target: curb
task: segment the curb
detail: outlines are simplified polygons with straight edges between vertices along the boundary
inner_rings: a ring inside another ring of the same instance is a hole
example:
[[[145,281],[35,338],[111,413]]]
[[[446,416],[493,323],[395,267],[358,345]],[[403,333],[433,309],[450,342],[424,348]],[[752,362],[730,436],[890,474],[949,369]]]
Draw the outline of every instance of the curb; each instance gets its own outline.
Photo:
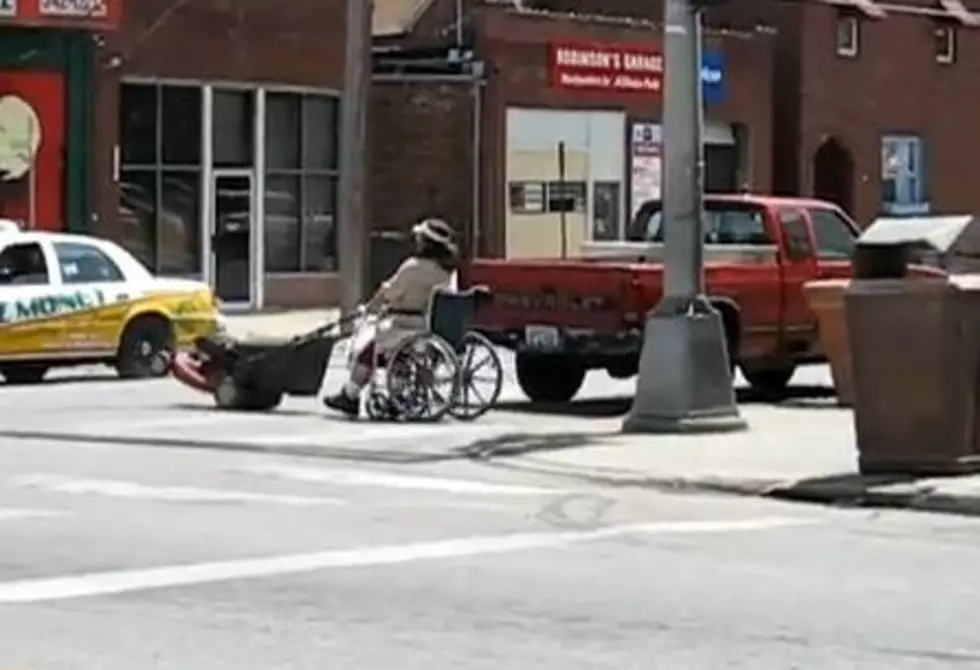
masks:
[[[816,484],[803,481],[745,480],[718,478],[654,477],[623,470],[575,467],[512,458],[488,459],[493,464],[533,473],[567,477],[601,485],[628,488],[646,488],[668,493],[700,493],[734,495],[833,506],[905,510],[975,517],[980,517],[980,496],[943,494],[927,486],[904,491],[888,491],[874,488],[894,485],[893,481],[864,484],[857,482],[826,484]]]

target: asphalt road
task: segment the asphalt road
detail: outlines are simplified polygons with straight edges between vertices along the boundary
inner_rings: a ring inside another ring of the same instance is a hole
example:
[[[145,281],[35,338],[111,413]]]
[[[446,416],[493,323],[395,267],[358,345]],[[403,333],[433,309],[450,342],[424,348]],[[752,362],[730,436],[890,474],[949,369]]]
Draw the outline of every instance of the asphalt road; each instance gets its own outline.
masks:
[[[591,418],[498,412],[472,427],[361,426],[328,419],[310,402],[297,401],[277,416],[246,418],[205,411],[206,403],[165,381],[133,384],[99,380],[0,390],[4,434],[0,434],[0,668],[7,670],[153,670],[384,669],[519,669],[910,668],[980,667],[980,585],[973,569],[980,557],[980,524],[955,517],[829,509],[767,501],[591,487],[568,479],[547,479],[460,457],[458,446],[514,431],[564,425],[571,434]],[[31,439],[11,437],[11,423],[38,433]],[[291,455],[295,445],[320,446],[322,451]],[[179,441],[204,433],[207,438],[180,449]],[[169,444],[145,437],[154,432],[170,437]]]

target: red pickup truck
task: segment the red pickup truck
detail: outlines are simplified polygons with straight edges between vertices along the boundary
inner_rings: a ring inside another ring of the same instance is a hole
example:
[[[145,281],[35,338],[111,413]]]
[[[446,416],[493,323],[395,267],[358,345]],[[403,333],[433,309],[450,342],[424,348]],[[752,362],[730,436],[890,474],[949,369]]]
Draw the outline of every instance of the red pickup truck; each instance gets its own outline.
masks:
[[[573,399],[590,369],[604,369],[616,379],[636,375],[646,313],[662,298],[663,251],[662,203],[653,200],[644,205],[627,227],[625,242],[587,242],[580,259],[476,260],[461,270],[461,285],[487,285],[493,293],[488,305],[480,310],[475,327],[496,344],[515,350],[518,382],[531,401],[559,402]],[[848,277],[858,227],[837,205],[819,200],[751,195],[712,195],[705,198],[705,290],[723,317],[730,355],[751,385],[773,392],[785,387],[799,364],[823,362],[814,319],[803,296],[803,283],[818,278]]]

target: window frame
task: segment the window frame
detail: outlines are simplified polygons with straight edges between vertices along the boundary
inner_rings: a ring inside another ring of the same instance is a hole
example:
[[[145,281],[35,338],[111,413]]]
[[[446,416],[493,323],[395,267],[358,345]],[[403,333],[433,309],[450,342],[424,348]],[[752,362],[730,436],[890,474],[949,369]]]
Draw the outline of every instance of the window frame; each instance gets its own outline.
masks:
[[[860,53],[861,37],[861,21],[859,17],[851,13],[843,12],[838,14],[837,20],[835,26],[835,49],[836,55],[843,58],[854,59],[858,57]],[[842,28],[846,26],[849,39],[849,44],[842,42]]]
[[[18,284],[0,281],[0,288],[16,288],[46,286],[52,286],[57,283],[55,280],[60,277],[53,272],[52,257],[50,252],[40,240],[14,240],[0,248],[0,258],[7,252],[12,249],[19,247],[35,247],[40,250],[45,266],[45,276],[44,281]]]
[[[851,220],[841,212],[832,208],[808,207],[806,213],[809,223],[814,247],[813,251],[818,259],[824,261],[850,261],[853,257],[858,237],[858,232]],[[821,248],[821,241],[819,230],[818,217],[831,217],[839,221],[850,234],[851,245],[848,253],[844,254],[837,251],[828,251]]]
[[[332,261],[335,268],[338,264],[337,227],[339,203],[340,157],[339,153],[341,100],[337,93],[317,91],[302,91],[286,88],[266,88],[266,99],[270,96],[291,96],[297,98],[300,104],[299,130],[300,136],[299,167],[285,168],[264,166],[264,180],[281,177],[295,178],[299,179],[299,231],[295,253],[295,262],[292,270],[271,270],[269,266],[267,253],[261,260],[264,272],[270,275],[283,276],[330,272],[335,270],[317,269],[308,253],[309,223],[315,213],[307,207],[306,185],[308,178],[325,179],[333,190],[332,198],[333,208],[333,233],[328,235],[328,243],[333,247],[323,260]],[[332,155],[333,165],[326,168],[307,167],[307,135],[310,125],[308,121],[309,106],[306,101],[315,99],[329,102],[332,107],[333,131],[334,135]],[[267,125],[264,130],[265,138],[271,136]],[[269,119],[267,114],[264,122],[268,125]],[[263,236],[268,228],[263,225]],[[263,192],[260,197],[265,198],[267,193]]]
[[[956,27],[948,23],[937,23],[934,27],[934,53],[935,61],[942,65],[951,65],[955,63],[957,52],[957,34]],[[940,46],[941,42],[944,46],[944,51]]]
[[[795,263],[805,262],[818,257],[812,222],[809,215],[799,208],[783,206],[778,209],[777,216],[784,252],[788,261]]]
[[[925,138],[914,133],[898,132],[883,134],[880,138],[880,186],[879,207],[882,212],[895,216],[920,215],[928,214],[931,208],[926,184],[929,178],[929,167],[927,163]],[[899,158],[903,158],[906,163],[893,174],[886,174],[886,156],[890,149],[894,149]],[[895,186],[892,200],[885,200],[885,186],[890,180]]]
[[[623,221],[624,185],[621,179],[598,179],[591,182],[591,200],[589,228],[589,239],[593,241],[620,241],[623,236]],[[615,196],[609,200],[614,210],[612,218],[613,229],[611,238],[596,238],[596,224],[599,219],[597,210],[601,202],[599,196],[600,190],[611,189]]]
[[[545,182],[545,212],[551,214],[562,214],[562,208],[552,208],[553,199],[552,190],[564,190],[563,197],[568,198],[569,189],[574,189],[571,196],[575,205],[569,210],[564,210],[564,214],[584,214],[588,213],[589,197],[588,180],[550,180]]]
[[[72,286],[76,285],[125,283],[127,279],[125,274],[119,265],[105,250],[94,244],[78,241],[53,241],[52,250],[62,284]],[[71,247],[84,249],[89,253],[100,257],[114,272],[114,277],[110,279],[86,280],[74,280],[67,277],[64,272],[60,250],[66,247]]]
[[[122,89],[129,87],[153,90],[156,102],[155,115],[155,162],[125,162],[120,149],[119,164],[116,168],[117,185],[124,183],[122,178],[126,173],[152,175],[153,186],[152,245],[147,258],[129,251],[153,272],[173,276],[200,277],[204,271],[204,260],[200,244],[203,222],[202,212],[208,205],[203,199],[205,191],[202,186],[197,189],[198,205],[197,219],[194,223],[194,241],[198,250],[196,266],[190,271],[177,274],[161,273],[161,257],[162,239],[161,214],[164,210],[164,175],[179,173],[193,175],[199,184],[203,184],[206,154],[203,144],[207,136],[203,126],[212,120],[205,118],[205,83],[190,81],[128,80],[124,79],[120,84]],[[196,164],[168,163],[164,160],[164,142],[163,101],[165,89],[196,89],[200,91],[200,106],[198,118],[201,125],[200,138],[202,145],[199,154],[199,160]]]
[[[511,214],[526,216],[531,215],[545,214],[547,211],[547,191],[546,182],[542,180],[516,180],[508,183],[508,207]],[[530,207],[527,205],[528,199],[526,196],[528,191],[532,187],[540,193],[540,200],[537,207]],[[515,197],[515,193],[518,189],[521,193],[520,202]]]

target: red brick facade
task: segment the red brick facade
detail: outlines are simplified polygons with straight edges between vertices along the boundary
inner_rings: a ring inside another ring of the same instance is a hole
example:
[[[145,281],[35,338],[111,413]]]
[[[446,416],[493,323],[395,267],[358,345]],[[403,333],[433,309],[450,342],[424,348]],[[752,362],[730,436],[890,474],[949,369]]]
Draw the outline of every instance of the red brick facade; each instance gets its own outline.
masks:
[[[888,5],[884,19],[860,18],[860,49],[855,59],[838,56],[835,49],[835,32],[839,15],[836,8],[818,3],[778,7],[771,16],[781,32],[778,86],[781,101],[777,144],[783,180],[776,185],[786,192],[812,194],[819,191],[815,184],[814,157],[822,143],[833,137],[854,157],[852,213],[864,225],[879,215],[882,191],[880,139],[888,133],[910,133],[922,137],[927,149],[924,165],[934,213],[974,212],[980,204],[976,186],[980,179],[980,132],[977,128],[976,111],[980,104],[980,31],[941,17],[940,3],[929,0],[903,0],[902,6]],[[956,29],[956,59],[949,65],[935,62],[935,28],[946,24]]]
[[[199,0],[176,4],[171,0],[129,0],[120,30],[108,37],[98,56],[95,126],[95,207],[99,231],[112,237],[120,197],[112,176],[113,152],[119,141],[119,85],[122,78],[131,77],[306,86],[343,90],[345,30],[345,0],[290,0],[286,2],[229,2],[221,0]],[[266,280],[266,303],[276,305],[320,304],[337,296],[336,279],[310,278]]]
[[[707,11],[706,42],[721,49],[725,57],[725,101],[709,111],[709,118],[749,126],[748,170],[753,190],[827,196],[842,202],[863,225],[881,213],[883,192],[881,139],[885,134],[904,133],[921,137],[924,187],[933,213],[970,212],[977,206],[975,182],[980,182],[980,132],[974,131],[974,101],[980,104],[980,31],[961,25],[946,6],[951,0],[905,0],[885,5],[884,18],[874,19],[843,3],[819,0],[802,3],[777,0],[734,0]],[[505,118],[507,105],[623,110],[636,119],[659,119],[659,104],[619,98],[573,95],[550,88],[546,68],[546,47],[548,40],[582,40],[614,44],[658,41],[661,4],[627,0],[599,2],[586,17],[578,0],[549,0],[547,12],[519,11],[503,4],[466,0],[463,27],[468,41],[486,66],[480,121],[478,212],[483,235],[476,250],[482,254],[500,254],[502,247],[504,198]],[[433,0],[404,44],[450,44],[454,30],[453,2]],[[444,161],[445,174],[434,177],[425,197],[440,204],[446,216],[471,211],[459,184],[467,160]],[[371,164],[385,173],[383,194],[373,193],[376,202],[394,203],[407,198],[398,189],[409,188],[420,198],[415,164],[390,167],[375,147]],[[463,140],[461,116],[450,133],[412,128],[402,146],[414,156],[421,150],[407,146],[424,141],[432,155],[450,156],[450,143]],[[840,57],[835,49],[840,16],[859,18],[860,48],[855,58]],[[852,164],[842,183],[814,168],[819,149],[833,145]],[[952,64],[937,64],[934,52],[937,26],[953,26],[956,34],[956,58]],[[443,100],[471,121],[475,111],[465,104],[470,88],[458,83],[459,90]],[[392,128],[390,89],[385,106],[372,110],[374,126]],[[431,86],[399,95],[441,97]],[[420,207],[412,204],[404,213],[411,217]],[[965,0],[975,10],[980,10],[980,0]],[[430,98],[442,116],[450,112]],[[384,217],[399,216],[389,208]],[[387,142],[399,143],[389,132]]]
[[[659,120],[661,106],[656,96],[592,94],[557,90],[549,85],[547,54],[550,41],[580,41],[611,44],[660,44],[656,26],[645,21],[610,17],[585,19],[547,13],[517,12],[507,8],[483,6],[472,11],[465,25],[486,72],[478,97],[473,94],[475,82],[423,84],[406,79],[401,85],[380,77],[375,81],[370,125],[372,129],[371,188],[375,226],[381,229],[404,228],[421,212],[447,216],[461,227],[471,253],[496,256],[503,252],[507,106],[616,110],[635,120]],[[771,80],[773,43],[770,36],[739,30],[709,31],[707,42],[725,52],[725,101],[709,110],[709,119],[744,124],[749,129],[748,172],[755,190],[771,190],[772,120]],[[414,34],[407,37],[405,44],[446,43],[452,36],[452,15],[437,1],[422,17]],[[396,147],[408,160],[391,161],[392,147]],[[466,141],[470,152],[453,150],[452,143]],[[473,140],[473,115],[478,115],[479,139]],[[417,113],[420,108],[431,110],[428,123]]]

